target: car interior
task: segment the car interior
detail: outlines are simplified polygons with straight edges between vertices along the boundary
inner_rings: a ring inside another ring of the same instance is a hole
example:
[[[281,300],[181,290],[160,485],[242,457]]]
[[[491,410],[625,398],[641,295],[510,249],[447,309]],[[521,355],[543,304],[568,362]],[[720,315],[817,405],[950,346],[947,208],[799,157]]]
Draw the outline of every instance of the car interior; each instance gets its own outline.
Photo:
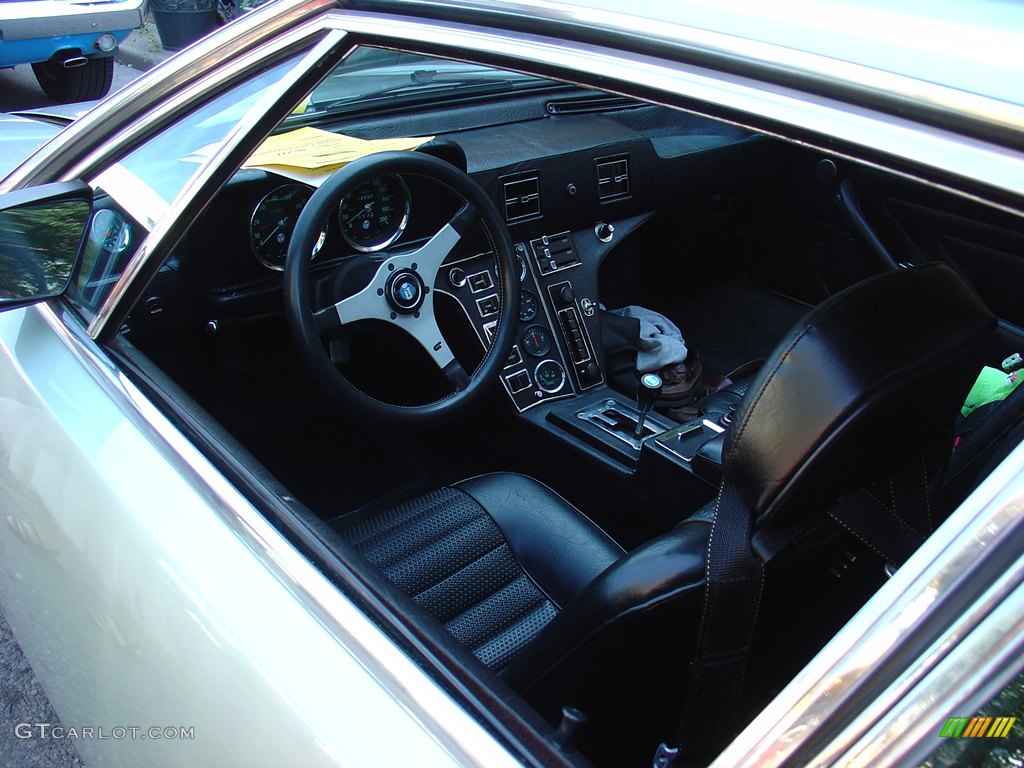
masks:
[[[422,138],[416,148],[366,155],[314,185],[265,167],[240,167],[192,221],[110,345],[134,380],[301,549],[456,696],[489,711],[513,710],[561,759],[603,766],[649,764],[659,744],[690,744],[699,763],[729,739],[813,656],[961,501],[1014,440],[1019,396],[961,414],[976,376],[1024,348],[1024,233],[1017,213],[866,163],[689,111],[552,80],[525,86],[403,101],[399,106],[319,111],[316,98],[275,133],[307,127],[364,140]],[[117,276],[117,261],[146,233],[112,198],[98,197],[93,250],[79,278],[78,299]],[[411,78],[429,79],[421,60]]]

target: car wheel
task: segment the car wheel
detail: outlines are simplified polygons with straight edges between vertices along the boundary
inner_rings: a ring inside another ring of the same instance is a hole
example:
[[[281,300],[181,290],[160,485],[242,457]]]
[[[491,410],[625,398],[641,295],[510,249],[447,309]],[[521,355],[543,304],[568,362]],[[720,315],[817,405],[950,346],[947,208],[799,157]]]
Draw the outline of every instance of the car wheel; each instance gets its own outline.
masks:
[[[112,57],[88,59],[84,65],[66,69],[58,62],[50,61],[32,64],[33,70],[37,80],[45,93],[56,101],[63,102],[74,102],[98,99],[106,95],[110,89],[113,79],[114,61]]]

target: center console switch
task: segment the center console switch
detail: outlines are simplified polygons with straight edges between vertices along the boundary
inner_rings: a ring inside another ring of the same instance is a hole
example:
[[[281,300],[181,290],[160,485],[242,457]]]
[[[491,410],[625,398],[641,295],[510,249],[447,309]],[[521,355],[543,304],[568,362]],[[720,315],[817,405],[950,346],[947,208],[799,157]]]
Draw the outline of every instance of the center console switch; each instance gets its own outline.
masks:
[[[530,242],[531,247],[540,275],[545,276],[551,273],[580,264],[579,257],[573,246],[572,238],[569,232],[564,232],[556,235],[545,235]]]

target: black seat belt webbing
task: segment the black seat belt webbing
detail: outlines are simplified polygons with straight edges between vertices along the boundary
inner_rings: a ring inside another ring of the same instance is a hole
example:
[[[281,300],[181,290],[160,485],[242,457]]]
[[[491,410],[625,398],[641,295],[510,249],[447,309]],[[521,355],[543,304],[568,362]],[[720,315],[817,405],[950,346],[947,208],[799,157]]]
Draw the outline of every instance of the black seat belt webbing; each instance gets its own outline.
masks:
[[[726,482],[720,491],[710,538],[705,568],[705,597],[694,658],[691,665],[689,685],[678,737],[680,756],[684,761],[705,759],[719,750],[733,734],[741,706],[741,695],[756,623],[763,578],[763,563],[754,554],[751,547],[753,516],[750,508],[730,484]]]

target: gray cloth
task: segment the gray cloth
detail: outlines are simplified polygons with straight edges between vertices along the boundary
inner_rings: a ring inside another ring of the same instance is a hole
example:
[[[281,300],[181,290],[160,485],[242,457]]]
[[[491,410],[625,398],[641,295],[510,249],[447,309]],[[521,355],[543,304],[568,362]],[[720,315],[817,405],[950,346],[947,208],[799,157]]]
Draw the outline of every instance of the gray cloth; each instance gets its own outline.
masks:
[[[661,314],[640,306],[631,305],[622,308],[609,310],[613,314],[638,319],[640,323],[639,347],[636,368],[641,373],[659,370],[666,366],[682,362],[687,358],[688,350],[680,330],[673,322]]]

